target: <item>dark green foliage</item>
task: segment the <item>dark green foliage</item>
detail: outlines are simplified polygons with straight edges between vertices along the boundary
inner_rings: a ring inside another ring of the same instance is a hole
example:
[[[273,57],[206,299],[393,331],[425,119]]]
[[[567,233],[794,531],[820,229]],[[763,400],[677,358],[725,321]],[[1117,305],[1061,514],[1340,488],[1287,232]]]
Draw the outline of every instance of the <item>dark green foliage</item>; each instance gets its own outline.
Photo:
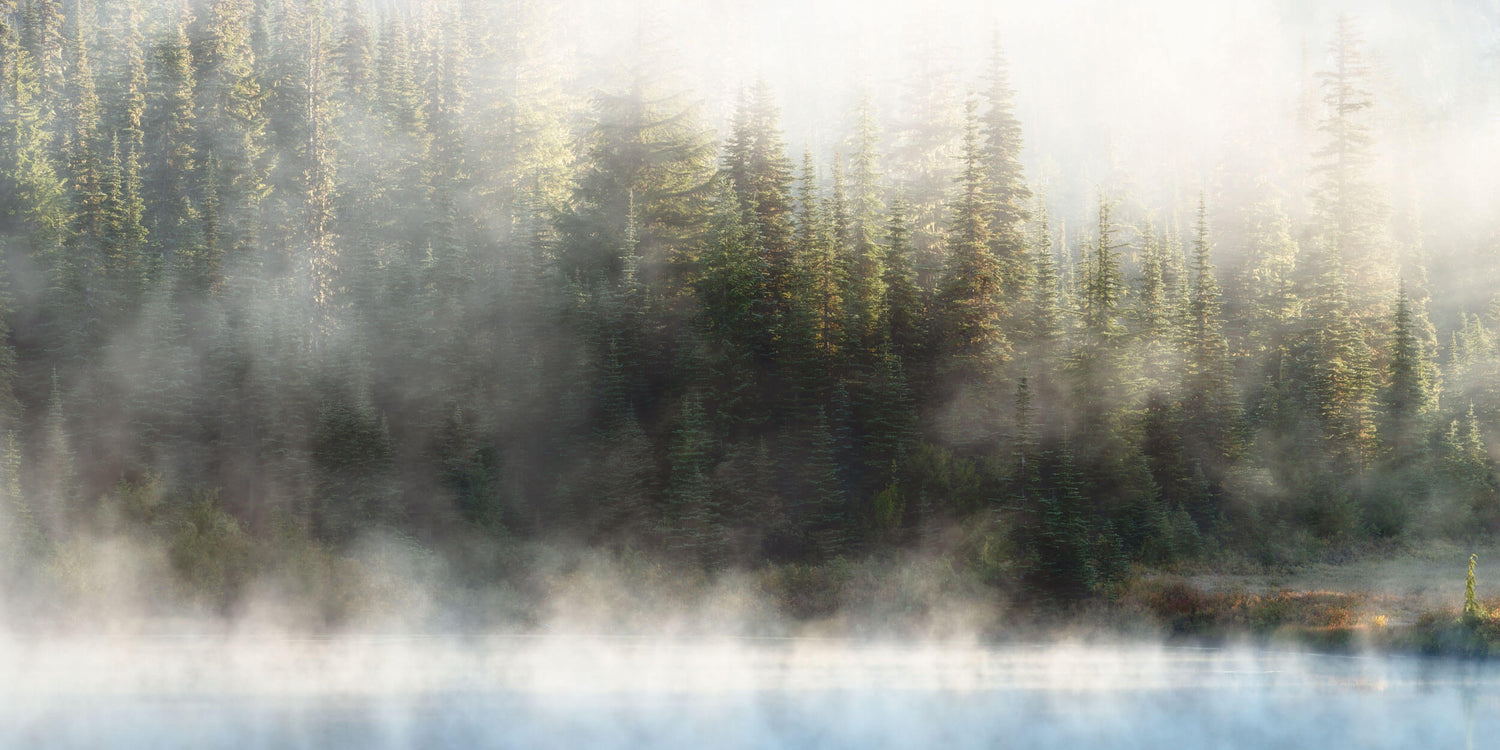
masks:
[[[1389,353],[1388,384],[1382,396],[1384,419],[1380,433],[1393,462],[1398,466],[1409,464],[1420,452],[1426,431],[1425,417],[1429,412],[1432,400],[1429,379],[1430,367],[1419,339],[1411,300],[1403,285],[1399,293],[1393,317],[1393,330]]]
[[[310,456],[317,473],[311,501],[311,516],[316,533],[337,540],[347,540],[363,529],[398,523],[401,519],[391,443],[385,419],[351,394],[334,391],[322,400],[312,436]]]
[[[460,408],[455,408],[446,425],[442,443],[439,448],[439,458],[444,468],[441,477],[445,488],[453,494],[456,506],[466,520],[494,531],[504,527],[504,500],[497,452]]]
[[[1500,531],[1500,486],[1492,447],[1500,436],[1500,345],[1496,309],[1446,317],[1415,249],[1398,269],[1376,159],[1373,73],[1347,20],[1336,31],[1307,209],[1259,182],[1248,200],[1216,175],[1190,229],[1174,182],[1100,195],[1085,212],[1067,183],[1052,200],[1026,181],[1019,102],[999,45],[980,80],[964,81],[942,60],[918,61],[907,92],[865,91],[845,128],[816,129],[796,174],[775,95],[765,82],[745,90],[718,143],[688,93],[667,89],[656,45],[645,43],[620,82],[585,93],[551,48],[544,2],[316,0],[0,1],[0,506],[6,574],[48,567],[71,526],[116,501],[151,532],[191,598],[224,609],[280,553],[315,572],[283,583],[343,598],[338,557],[376,537],[464,540],[454,560],[479,561],[492,546],[560,540],[717,571],[772,562],[765,579],[794,612],[826,615],[840,598],[845,560],[915,544],[953,553],[991,586],[1061,601],[1118,594],[1136,564],[1171,567],[1225,552],[1270,563],[1339,545],[1433,533],[1470,538]],[[1025,156],[1047,179],[1111,166],[1052,163],[1053,143]],[[504,575],[496,552],[464,576]]]
[[[683,402],[668,456],[669,473],[663,496],[660,532],[669,547],[691,561],[709,563],[717,561],[721,551],[722,526],[718,517],[711,477],[713,468],[712,439],[708,432],[708,420],[700,399],[690,394]]]
[[[963,170],[959,177],[959,194],[952,207],[949,236],[949,260],[939,297],[940,315],[943,322],[943,339],[947,344],[948,367],[963,381],[985,382],[1008,354],[1009,344],[1004,331],[1005,299],[1003,292],[1004,269],[992,246],[991,225],[994,200],[989,191],[982,137],[975,103],[970,101],[964,137]]]
[[[725,147],[723,174],[738,200],[751,247],[764,258],[766,267],[768,312],[771,317],[764,324],[775,327],[791,304],[790,278],[793,265],[793,235],[791,187],[793,168],[780,132],[779,113],[769,86],[763,80],[741,97]]]
[[[199,493],[189,498],[167,546],[170,563],[195,598],[205,599],[215,608],[226,609],[233,604],[254,573],[251,565],[252,545],[238,521],[222,510],[217,493]]]

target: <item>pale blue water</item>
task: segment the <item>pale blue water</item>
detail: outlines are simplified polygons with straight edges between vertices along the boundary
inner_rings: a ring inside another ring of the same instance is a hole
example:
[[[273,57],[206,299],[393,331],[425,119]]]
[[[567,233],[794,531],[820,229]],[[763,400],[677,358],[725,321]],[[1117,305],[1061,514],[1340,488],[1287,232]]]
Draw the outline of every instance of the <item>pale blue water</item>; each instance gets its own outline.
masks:
[[[1088,647],[1064,649],[906,649],[840,644],[640,648],[636,645],[421,644],[383,642],[349,647],[331,657],[313,647],[268,650],[265,657],[240,644],[226,656],[210,646],[127,648],[118,664],[87,648],[57,656],[13,655],[4,668],[37,670],[97,661],[115,676],[90,680],[12,672],[12,683],[39,682],[37,690],[11,690],[0,708],[0,746],[10,748],[1066,748],[1492,748],[1500,737],[1500,669],[1496,665],[1398,658],[1316,656],[1272,652]]]

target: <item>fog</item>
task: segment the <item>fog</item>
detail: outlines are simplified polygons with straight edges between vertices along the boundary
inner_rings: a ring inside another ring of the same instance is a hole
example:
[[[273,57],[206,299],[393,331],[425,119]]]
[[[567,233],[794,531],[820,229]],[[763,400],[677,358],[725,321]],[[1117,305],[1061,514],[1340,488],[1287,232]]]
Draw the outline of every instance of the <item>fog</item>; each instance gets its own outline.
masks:
[[[44,747],[602,746],[859,747],[1469,747],[1500,728],[1500,675],[1492,665],[1376,653],[1496,645],[1500,542],[1500,5],[1493,0],[1024,2],[853,0],[0,1],[0,746]],[[1395,570],[1382,580],[1286,582],[1371,560]],[[1477,549],[1481,590],[1459,600],[1463,565]],[[1341,84],[1374,103],[1337,108]],[[1338,656],[1288,646],[1328,637]]]
[[[556,7],[557,17],[579,19],[561,38],[574,41],[585,71],[618,71],[632,56],[647,26],[675,57],[669,69],[721,124],[728,122],[738,90],[764,77],[778,94],[793,153],[806,144],[819,154],[844,147],[860,92],[873,92],[886,127],[910,115],[916,90],[949,87],[960,97],[979,89],[991,43],[997,36],[1009,57],[1019,119],[1026,125],[1026,169],[1064,209],[1062,216],[1086,214],[1096,187],[1125,188],[1111,180],[1127,179],[1148,190],[1151,208],[1167,211],[1230,171],[1286,170],[1277,177],[1290,180],[1305,166],[1318,107],[1315,73],[1326,68],[1329,31],[1340,13],[1354,13],[1377,70],[1382,127],[1421,190],[1416,203],[1434,226],[1495,209],[1497,149],[1491,136],[1500,111],[1500,9],[1485,0],[1430,2],[1198,2],[1163,0],[1121,3],[1074,0],[1047,3],[877,0],[855,3],[830,1],[700,2],[590,0]],[[1305,191],[1300,184],[1281,184],[1296,199]]]
[[[1283,652],[1081,645],[981,649],[967,646],[858,643],[823,640],[644,640],[616,638],[344,639],[251,639],[8,643],[0,659],[24,679],[6,684],[0,743],[33,747],[516,747],[911,747],[916,746],[1040,748],[1094,746],[1149,748],[1168,744],[1199,747],[1480,747],[1497,728],[1500,675],[1480,665],[1322,656]]]

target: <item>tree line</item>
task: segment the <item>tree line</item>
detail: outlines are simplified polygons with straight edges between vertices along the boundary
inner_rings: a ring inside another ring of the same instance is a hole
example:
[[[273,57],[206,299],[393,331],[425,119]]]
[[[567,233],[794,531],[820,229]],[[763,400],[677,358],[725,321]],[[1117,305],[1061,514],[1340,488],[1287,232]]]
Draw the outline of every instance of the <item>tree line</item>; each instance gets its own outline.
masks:
[[[38,560],[110,502],[154,493],[150,513],[182,512],[203,535],[227,523],[253,534],[283,524],[336,549],[369,529],[393,529],[441,549],[450,538],[537,539],[641,550],[712,570],[784,561],[815,562],[940,541],[958,527],[994,540],[1027,590],[1068,596],[1106,589],[1135,563],[1162,565],[1230,552],[1271,563],[1311,544],[1492,532],[1500,525],[1492,434],[1500,408],[1496,307],[1440,333],[1426,315],[1430,290],[1419,254],[1397,239],[1376,170],[1370,70],[1352,21],[1341,19],[1317,84],[1321,99],[1307,216],[1292,218],[1270,188],[1246,205],[1220,206],[1206,192],[1181,211],[1132,210],[1127,196],[1101,191],[1088,217],[1057,217],[1023,170],[1023,128],[1000,44],[959,111],[923,111],[888,135],[872,96],[864,96],[836,154],[790,153],[771,88],[747,86],[720,138],[685,94],[664,88],[648,54],[616,86],[580,97],[548,66],[531,3],[446,0],[402,10],[314,0],[0,0],[0,236],[5,290],[0,333],[0,486],[14,559]]]

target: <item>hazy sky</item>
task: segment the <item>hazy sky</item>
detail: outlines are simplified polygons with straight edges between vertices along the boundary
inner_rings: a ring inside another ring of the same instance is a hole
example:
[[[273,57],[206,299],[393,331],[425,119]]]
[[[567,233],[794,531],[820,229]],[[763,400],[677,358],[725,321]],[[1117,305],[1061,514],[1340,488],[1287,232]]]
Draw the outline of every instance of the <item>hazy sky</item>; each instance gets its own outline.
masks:
[[[861,85],[874,92],[884,121],[902,118],[919,58],[952,65],[965,88],[978,86],[991,37],[999,32],[1009,56],[1028,148],[1025,156],[1033,181],[1046,181],[1067,210],[1081,209],[1092,186],[1106,181],[1112,169],[1129,175],[1148,203],[1160,203],[1176,191],[1192,191],[1214,179],[1214,173],[1247,159],[1294,173],[1308,145],[1296,140],[1295,119],[1308,76],[1322,67],[1338,13],[1353,12],[1382,78],[1385,118],[1396,117],[1422,173],[1412,176],[1430,205],[1442,190],[1441,205],[1467,202],[1471,213],[1493,212],[1500,168],[1495,145],[1500,117],[1500,0],[1278,0],[1215,2],[1196,0],[1095,1],[859,0],[567,0],[554,8],[586,69],[607,70],[629,55],[641,17],[652,19],[671,41],[682,85],[696,92],[712,124],[723,124],[739,87],[764,75],[782,99],[788,142],[797,153],[808,144],[822,157],[842,139]]]

